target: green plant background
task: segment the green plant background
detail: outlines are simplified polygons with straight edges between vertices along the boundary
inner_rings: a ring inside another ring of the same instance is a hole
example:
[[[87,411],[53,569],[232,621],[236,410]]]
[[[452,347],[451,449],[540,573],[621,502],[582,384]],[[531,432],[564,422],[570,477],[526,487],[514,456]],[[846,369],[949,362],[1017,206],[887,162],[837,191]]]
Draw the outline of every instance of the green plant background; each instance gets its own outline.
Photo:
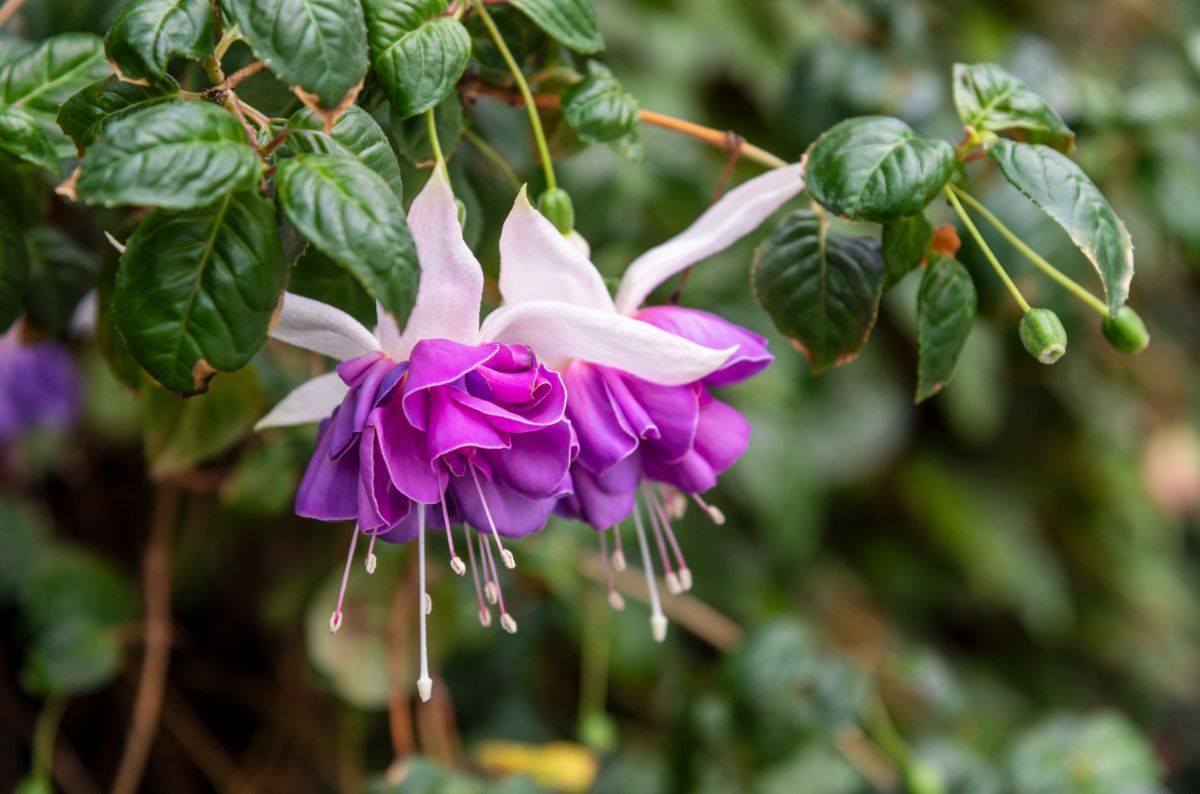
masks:
[[[978,284],[980,313],[954,380],[939,397],[914,408],[915,276],[887,295],[872,339],[857,362],[815,378],[750,297],[748,266],[760,233],[696,268],[682,302],[716,311],[771,337],[777,363],[729,395],[756,428],[750,450],[711,497],[729,519],[718,527],[693,510],[679,526],[699,600],[720,614],[694,610],[655,646],[640,602],[611,614],[595,577],[595,540],[583,526],[561,522],[514,546],[520,565],[505,587],[521,629],[515,636],[480,629],[466,585],[440,566],[433,582],[432,658],[445,699],[417,714],[415,744],[424,760],[396,760],[412,705],[389,708],[389,667],[406,687],[413,675],[411,553],[387,547],[373,578],[354,571],[346,625],[335,637],[325,627],[350,530],[293,518],[290,499],[311,447],[311,432],[252,436],[248,427],[309,365],[270,347],[245,374],[217,378],[212,394],[185,404],[148,387],[136,398],[117,384],[88,345],[77,346],[87,374],[87,418],[70,437],[36,436],[4,454],[0,478],[0,787],[26,775],[34,722],[47,697],[69,697],[55,759],[73,768],[64,790],[106,789],[123,745],[141,653],[140,562],[156,495],[148,475],[187,472],[172,547],[174,641],[163,723],[146,772],[145,791],[192,792],[243,784],[262,791],[528,791],[534,783],[499,775],[496,757],[550,785],[566,788],[577,752],[600,761],[589,790],[600,792],[1098,792],[1118,794],[1200,790],[1200,603],[1196,529],[1200,500],[1197,276],[1200,271],[1200,8],[1184,0],[1075,0],[1060,3],[791,0],[599,0],[607,64],[644,107],[730,130],[791,160],[828,126],[856,114],[894,114],[928,135],[957,134],[948,78],[954,61],[997,61],[1049,98],[1078,135],[1078,159],[1127,222],[1138,250],[1133,299],[1154,341],[1134,360],[1108,349],[1092,316],[1034,273],[1001,239],[990,240],[1032,302],[1054,308],[1067,325],[1072,349],[1052,370],[1021,351],[1016,312],[969,241],[959,253]],[[723,153],[661,129],[642,128],[640,163],[551,128],[558,168],[599,266],[614,278],[637,253],[680,230],[707,206],[725,161]],[[514,191],[465,140],[451,161],[458,184],[469,185],[467,229],[493,276],[497,236]],[[1089,285],[1095,276],[1058,229],[990,173],[976,193],[1038,250]],[[97,0],[30,0],[13,28],[31,40],[72,29],[102,33],[117,4]],[[524,179],[539,180],[522,109],[482,100],[466,115]],[[62,208],[51,216],[95,261],[105,254],[100,229],[124,230],[120,213]],[[270,113],[271,77],[261,74],[239,90]],[[535,744],[530,755],[495,746],[497,740]],[[395,122],[396,145],[422,143]],[[406,166],[407,194],[422,176]],[[548,741],[575,744],[556,756]]]

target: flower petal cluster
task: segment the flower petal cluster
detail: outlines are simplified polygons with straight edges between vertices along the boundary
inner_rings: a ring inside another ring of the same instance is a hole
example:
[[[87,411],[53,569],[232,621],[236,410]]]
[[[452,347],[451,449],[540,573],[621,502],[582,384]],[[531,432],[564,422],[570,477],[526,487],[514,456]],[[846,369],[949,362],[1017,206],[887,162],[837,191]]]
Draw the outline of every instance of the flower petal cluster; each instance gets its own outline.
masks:
[[[21,343],[19,326],[15,326],[0,337],[0,444],[6,444],[19,438],[34,429],[65,429],[73,423],[79,414],[81,401],[81,379],[75,360],[66,348],[55,342],[42,342],[28,345]]]

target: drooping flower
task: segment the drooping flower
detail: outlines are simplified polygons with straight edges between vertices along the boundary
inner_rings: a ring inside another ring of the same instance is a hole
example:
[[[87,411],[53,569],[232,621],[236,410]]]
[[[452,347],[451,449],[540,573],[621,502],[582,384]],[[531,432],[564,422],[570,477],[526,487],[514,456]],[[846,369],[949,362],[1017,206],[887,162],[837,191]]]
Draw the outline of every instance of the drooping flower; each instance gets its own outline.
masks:
[[[580,450],[570,469],[571,489],[559,499],[559,512],[586,521],[600,532],[602,554],[608,564],[606,532],[632,513],[651,592],[652,625],[656,638],[664,637],[666,624],[655,588],[649,547],[636,496],[641,495],[670,590],[688,590],[692,579],[673,531],[664,498],[678,491],[689,495],[718,523],[724,516],[700,497],[745,451],[750,434],[750,424],[732,407],[714,398],[708,390],[740,382],[762,371],[772,360],[764,338],[710,313],[676,306],[642,307],[644,300],[661,283],[694,263],[724,249],[759,226],[773,212],[804,188],[800,164],[771,171],[730,191],[681,234],[643,254],[628,267],[613,300],[580,240],[564,237],[521,194],[501,234],[500,288],[505,304],[484,323],[484,332],[498,340],[522,338],[547,302],[562,301],[579,317],[630,318],[709,348],[734,351],[723,362],[687,381],[651,382],[634,370],[576,359],[553,347],[532,346],[552,367],[562,370],[568,393],[567,414],[576,430]],[[648,363],[670,366],[666,353],[650,350]],[[613,564],[625,566],[617,531]],[[621,605],[609,578],[610,601]]]
[[[425,613],[431,608],[424,584],[425,528],[444,529],[453,570],[462,576],[467,568],[455,550],[451,527],[462,522],[477,530],[466,537],[482,623],[492,620],[485,600],[498,604],[502,628],[514,633],[517,624],[505,607],[490,539],[508,569],[516,563],[500,538],[517,538],[538,530],[570,486],[569,466],[579,447],[566,415],[566,392],[561,376],[538,360],[530,348],[550,337],[571,356],[611,366],[632,366],[648,378],[661,377],[638,366],[628,351],[659,348],[683,362],[666,375],[681,383],[717,366],[730,351],[714,351],[634,320],[599,325],[573,324],[558,315],[530,314],[533,325],[523,339],[504,344],[480,332],[479,317],[483,283],[482,269],[463,239],[454,196],[441,163],[411,206],[408,219],[422,272],[415,305],[403,330],[380,308],[374,334],[340,309],[288,293],[270,334],[277,339],[341,360],[334,372],[316,377],[291,393],[259,423],[258,428],[321,422],[316,449],[301,483],[295,504],[298,514],[328,521],[354,520],[356,524],[330,629],[336,631],[342,619],[341,607],[359,533],[370,536],[366,570],[374,571],[374,541],[418,542],[422,598],[420,695],[427,700],[430,691],[425,640]]]
[[[77,365],[69,351],[60,344],[50,341],[26,345],[21,342],[19,325],[0,336],[0,445],[9,443],[36,429],[64,430],[72,424],[79,414],[81,399],[81,382]]]

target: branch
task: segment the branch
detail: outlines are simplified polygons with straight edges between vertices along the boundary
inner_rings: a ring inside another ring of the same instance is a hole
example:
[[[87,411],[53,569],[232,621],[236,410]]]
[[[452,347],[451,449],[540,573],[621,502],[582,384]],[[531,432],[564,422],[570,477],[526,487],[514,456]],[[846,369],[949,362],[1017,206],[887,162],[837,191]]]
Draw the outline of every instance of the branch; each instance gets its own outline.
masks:
[[[168,671],[171,636],[170,595],[170,561],[169,548],[171,531],[179,503],[179,492],[173,485],[162,485],[158,490],[152,527],[143,562],[144,595],[146,604],[145,652],[134,704],[131,725],[111,794],[134,794],[138,790],[158,727]]]
[[[6,0],[0,7],[0,29],[9,21],[9,19],[17,13],[26,0]]]

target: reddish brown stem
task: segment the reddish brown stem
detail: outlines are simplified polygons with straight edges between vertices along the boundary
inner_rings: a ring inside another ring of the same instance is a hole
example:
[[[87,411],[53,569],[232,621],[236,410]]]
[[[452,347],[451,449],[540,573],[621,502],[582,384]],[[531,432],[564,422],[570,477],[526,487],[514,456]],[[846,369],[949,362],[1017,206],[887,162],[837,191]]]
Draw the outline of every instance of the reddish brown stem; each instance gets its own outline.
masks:
[[[235,72],[226,79],[225,86],[231,89],[235,88],[238,84],[247,78],[263,70],[266,66],[264,62],[260,61],[256,61]]]

